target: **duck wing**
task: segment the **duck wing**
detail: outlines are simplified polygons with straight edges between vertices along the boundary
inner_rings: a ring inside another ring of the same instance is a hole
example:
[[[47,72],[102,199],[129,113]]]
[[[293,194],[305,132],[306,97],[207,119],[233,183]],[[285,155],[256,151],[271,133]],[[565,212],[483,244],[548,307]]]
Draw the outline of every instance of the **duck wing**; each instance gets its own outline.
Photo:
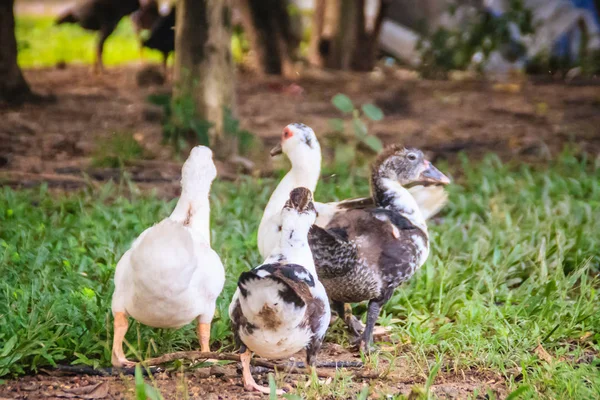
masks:
[[[348,228],[341,226],[337,226],[325,229],[313,224],[310,230],[308,236],[309,245],[313,254],[318,275],[321,280],[342,277],[349,273],[359,261],[358,251],[356,244],[348,240]]]
[[[424,186],[419,185],[408,188],[408,190],[415,199],[418,205],[422,215],[426,221],[436,215],[446,204],[448,200],[448,194],[443,186],[437,185]],[[318,213],[317,219],[315,224],[321,227],[326,227],[334,218],[337,214],[353,210],[366,210],[375,208],[376,206],[372,197],[366,197],[362,198],[350,199],[338,202],[320,203],[315,203],[315,207]]]
[[[425,234],[406,218],[396,212],[380,208],[371,208],[360,210],[352,210],[337,215],[325,229],[314,225],[309,232],[309,243],[313,254],[318,275],[332,300],[346,302],[357,302],[377,298],[389,288],[393,288],[406,279],[420,266],[417,259],[421,252],[428,250],[419,248],[427,245]]]
[[[364,198],[360,198],[344,200],[339,202],[319,203],[315,202],[314,204],[318,214],[315,225],[322,227],[326,227],[338,212],[339,213],[354,209],[363,209],[376,206],[372,197],[366,197]]]

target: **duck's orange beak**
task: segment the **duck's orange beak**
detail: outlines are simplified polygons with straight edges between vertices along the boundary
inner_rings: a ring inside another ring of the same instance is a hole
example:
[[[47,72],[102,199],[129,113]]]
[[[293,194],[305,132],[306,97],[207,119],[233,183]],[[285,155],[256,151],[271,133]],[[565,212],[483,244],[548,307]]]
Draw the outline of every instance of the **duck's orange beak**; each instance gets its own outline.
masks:
[[[420,174],[419,180],[424,183],[443,185],[448,185],[452,181],[428,161],[425,161],[426,166],[425,170]]]

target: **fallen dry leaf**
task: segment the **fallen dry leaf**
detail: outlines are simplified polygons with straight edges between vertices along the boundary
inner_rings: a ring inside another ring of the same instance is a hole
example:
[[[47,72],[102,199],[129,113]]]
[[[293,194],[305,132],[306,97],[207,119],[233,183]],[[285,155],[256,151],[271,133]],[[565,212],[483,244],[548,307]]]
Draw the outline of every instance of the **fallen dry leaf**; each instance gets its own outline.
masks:
[[[99,383],[82,387],[67,389],[62,393],[55,394],[56,397],[69,398],[96,399],[100,399],[105,398],[108,394],[108,384],[105,382],[99,382]]]
[[[551,355],[543,348],[541,344],[540,344],[536,347],[535,352],[535,354],[541,359],[547,362],[548,363],[552,363],[553,359]]]
[[[518,93],[522,90],[522,85],[517,83],[497,83],[499,84],[494,84],[492,87],[493,91],[511,93]]]

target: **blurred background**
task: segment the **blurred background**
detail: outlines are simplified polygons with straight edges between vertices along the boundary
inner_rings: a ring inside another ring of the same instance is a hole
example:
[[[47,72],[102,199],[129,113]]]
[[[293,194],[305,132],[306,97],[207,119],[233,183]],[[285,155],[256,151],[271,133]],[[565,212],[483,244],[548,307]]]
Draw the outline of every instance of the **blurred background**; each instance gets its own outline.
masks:
[[[233,351],[227,308],[240,273],[261,263],[255,234],[266,203],[289,165],[283,156],[271,158],[268,150],[280,141],[283,127],[296,121],[314,128],[323,151],[323,163],[315,198],[322,202],[369,196],[370,163],[386,144],[398,143],[423,149],[428,159],[452,179],[447,207],[428,223],[432,250],[427,262],[411,280],[397,290],[377,322],[391,329],[377,357],[368,366],[385,369],[386,378],[364,381],[340,374],[328,385],[298,385],[290,398],[327,399],[465,399],[594,399],[600,392],[600,229],[600,32],[598,0],[180,0],[173,2],[146,0],[0,0],[0,379],[0,398],[74,397],[65,389],[103,386],[104,398],[121,398],[136,385],[122,377],[62,377],[53,367],[82,371],[111,366],[110,306],[115,265],[135,236],[170,213],[180,192],[180,167],[194,144],[212,147],[219,174],[211,189],[211,242],[226,266],[227,280],[211,330],[212,350]],[[155,381],[166,398],[248,399],[233,368],[215,378],[204,368],[183,371],[178,364]],[[157,331],[136,323],[127,333],[132,353],[148,356],[198,348],[194,327]],[[329,330],[322,359],[356,359],[347,349],[348,338],[338,320]],[[365,304],[354,306],[356,316],[365,313]]]
[[[76,186],[82,171],[101,181],[120,175],[122,168],[132,168],[133,179],[145,184],[170,180],[165,161],[174,161],[173,174],[177,175],[181,158],[194,143],[215,144],[226,176],[242,172],[260,174],[272,169],[264,148],[276,142],[283,126],[292,121],[305,122],[330,144],[326,155],[334,164],[346,165],[380,150],[382,144],[398,142],[423,148],[433,157],[452,158],[462,150],[474,157],[492,150],[503,158],[544,159],[568,145],[593,151],[599,149],[600,101],[599,92],[600,46],[598,0],[474,0],[250,1],[222,1],[228,12],[227,21],[207,20],[194,4],[180,3],[182,15],[178,46],[175,41],[176,3],[151,0],[112,1],[108,0],[58,1],[15,0],[14,5],[16,48],[7,44],[11,29],[3,23],[1,52],[18,60],[18,66],[1,68],[4,83],[0,85],[2,124],[0,128],[0,166],[5,181],[12,185],[33,185],[45,180],[52,186]],[[230,45],[233,64],[229,69],[226,56],[193,64],[194,47],[201,46],[203,31],[227,51]],[[363,104],[374,104],[374,115],[360,111]],[[211,111],[202,96],[219,99]],[[201,82],[228,82],[208,89]],[[3,22],[11,10],[3,5]]]

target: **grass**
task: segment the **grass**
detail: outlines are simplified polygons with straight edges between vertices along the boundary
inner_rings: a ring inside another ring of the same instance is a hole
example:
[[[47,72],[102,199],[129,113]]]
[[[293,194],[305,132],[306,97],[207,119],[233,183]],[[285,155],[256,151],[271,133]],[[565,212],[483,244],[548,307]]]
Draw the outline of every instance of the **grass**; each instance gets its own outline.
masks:
[[[49,16],[27,15],[17,15],[16,20],[16,35],[18,46],[18,63],[22,68],[43,67],[53,67],[60,63],[90,65],[94,63],[98,33],[93,31],[87,31],[75,24],[67,24],[55,25],[55,17]],[[116,29],[106,41],[104,46],[103,61],[106,66],[112,66],[140,62],[139,42],[134,32],[130,18],[123,18]],[[234,60],[239,63],[243,61],[245,55],[249,50],[247,41],[240,30],[236,29],[232,37],[232,51]],[[162,54],[155,50],[144,48],[144,61],[162,62]]]
[[[450,201],[439,223],[431,225],[432,252],[427,263],[408,284],[398,289],[379,320],[393,326],[398,362],[415,367],[427,381],[419,394],[426,399],[433,379],[444,372],[491,371],[504,377],[514,398],[569,399],[593,399],[600,393],[600,280],[600,254],[597,247],[600,242],[600,164],[565,154],[548,165],[535,167],[503,165],[492,155],[479,164],[463,160],[449,170],[460,177],[457,184],[450,187]],[[152,196],[134,195],[122,196],[125,186],[108,184],[99,191],[59,196],[49,194],[47,189],[16,191],[3,187],[0,196],[0,335],[0,376],[15,376],[61,362],[107,367],[110,363],[111,316],[110,309],[115,264],[141,230],[166,216],[175,205]],[[226,312],[239,273],[261,263],[256,247],[256,231],[262,210],[277,180],[245,178],[236,183],[216,181],[212,195],[212,222],[213,244],[227,269],[227,281],[212,328],[214,349],[231,350],[231,339]],[[198,348],[193,325],[177,330],[155,330],[133,323],[126,338],[143,355]],[[366,194],[369,187],[364,176],[346,173],[323,177],[316,194],[316,199],[331,200]],[[331,386],[301,388],[298,393],[307,397],[352,391],[354,399],[362,389],[342,375]],[[541,345],[548,357],[535,348]],[[329,341],[340,335],[330,334]]]
[[[39,67],[52,67],[61,62],[87,64],[92,64],[95,59],[97,32],[87,31],[74,24],[54,25],[55,18],[48,16],[16,16],[16,34],[19,52],[18,57],[19,65],[24,68]],[[110,66],[140,61],[139,43],[133,29],[131,22],[128,18],[124,18],[110,37],[105,42],[103,58],[105,65]],[[160,62],[162,58],[159,52],[149,49],[144,49],[144,59]]]

